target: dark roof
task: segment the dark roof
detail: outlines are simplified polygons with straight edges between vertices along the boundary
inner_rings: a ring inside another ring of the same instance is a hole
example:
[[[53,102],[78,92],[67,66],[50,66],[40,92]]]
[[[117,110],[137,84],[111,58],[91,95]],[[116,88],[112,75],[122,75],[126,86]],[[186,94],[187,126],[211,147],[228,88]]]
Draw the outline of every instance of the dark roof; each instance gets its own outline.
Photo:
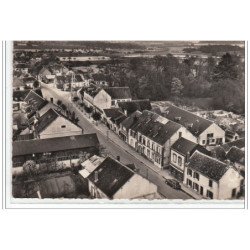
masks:
[[[131,127],[132,130],[138,132],[156,142],[162,145],[168,140],[171,138],[174,133],[178,131],[181,127],[179,124],[172,121],[168,121],[165,125],[157,120],[157,119],[161,117],[161,116],[150,111],[144,110],[141,115],[138,119]]]
[[[105,112],[106,117],[110,118],[114,118],[121,115],[122,113],[120,108],[112,108],[108,109],[103,109],[104,114]]]
[[[56,76],[57,84],[59,84],[70,83],[71,81],[71,76],[67,76],[61,75],[63,76]]]
[[[26,95],[26,96],[24,100],[26,102],[37,107],[38,108],[44,103],[45,99],[36,92],[32,90]]]
[[[16,66],[15,64],[15,68],[29,68],[28,64],[24,63],[18,63]]]
[[[75,81],[78,82],[82,82],[83,80],[81,75],[80,74],[76,74],[75,77]]]
[[[225,161],[226,159],[226,153],[224,149],[221,145],[218,145],[216,146],[211,149],[211,153],[214,157],[215,158],[220,159],[218,160]]]
[[[200,151],[195,151],[195,153],[191,156],[189,161],[187,165],[194,170],[209,178],[210,179],[217,181],[219,181],[226,172],[228,169],[230,167],[226,164],[218,160],[199,152]]]
[[[41,132],[46,128],[58,117],[59,117],[59,115],[54,109],[50,109],[45,113],[39,118],[38,117],[38,121],[35,125],[35,129],[37,133],[40,133]]]
[[[129,87],[111,87],[103,89],[110,95],[112,99],[125,99],[132,98]]]
[[[198,144],[188,140],[182,137],[180,138],[172,145],[172,149],[173,149],[180,153],[184,155],[187,155],[188,151],[191,154],[192,151],[196,148]]]
[[[234,163],[238,163],[245,164],[245,152],[238,148],[234,146],[227,152],[226,157],[227,159]]]
[[[88,177],[88,178],[91,182],[95,184],[95,186],[108,196],[110,199],[134,174],[134,172],[129,168],[125,166],[119,162],[109,157],[107,157]],[[95,181],[95,177],[96,173],[98,173],[98,177],[97,181]]]
[[[147,99],[143,100],[134,100],[127,102],[119,102],[118,105],[123,111],[127,110],[127,115],[129,115],[135,111],[137,110],[141,111],[146,110],[151,110],[152,108],[150,101]]]
[[[187,128],[194,136],[198,136],[204,131],[211,125],[213,124],[213,122],[196,115],[190,112],[177,107],[173,105],[169,105],[166,109],[164,113],[164,117],[168,118],[168,119],[176,122]]]
[[[22,79],[25,84],[27,83],[36,81],[37,80],[33,77],[25,77]]]
[[[139,117],[142,113],[140,111],[136,111],[133,113],[121,122],[121,125],[127,129],[128,130],[136,121],[137,123],[137,121]]]
[[[30,91],[31,90],[14,90],[13,93],[13,101],[24,101],[25,97],[27,96]]]
[[[236,140],[222,145],[222,146],[225,150],[226,151],[227,151],[232,147],[234,146],[239,148],[241,149],[245,147],[245,138],[241,138],[241,139]]]
[[[76,149],[92,147],[98,147],[99,145],[99,141],[96,134],[95,133],[93,134],[87,134],[71,136],[62,137],[58,137],[46,139],[25,140],[23,141],[15,141],[12,143],[13,147],[13,156],[29,155],[38,153],[51,152],[55,152],[59,151]]]

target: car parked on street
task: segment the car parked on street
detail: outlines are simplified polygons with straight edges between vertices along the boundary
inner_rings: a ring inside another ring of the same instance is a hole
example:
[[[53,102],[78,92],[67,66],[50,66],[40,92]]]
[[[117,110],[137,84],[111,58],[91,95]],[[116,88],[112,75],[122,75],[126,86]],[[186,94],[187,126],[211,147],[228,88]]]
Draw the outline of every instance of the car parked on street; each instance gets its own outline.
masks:
[[[175,189],[180,190],[181,189],[181,185],[180,184],[177,180],[173,179],[166,179],[165,183],[171,187]]]

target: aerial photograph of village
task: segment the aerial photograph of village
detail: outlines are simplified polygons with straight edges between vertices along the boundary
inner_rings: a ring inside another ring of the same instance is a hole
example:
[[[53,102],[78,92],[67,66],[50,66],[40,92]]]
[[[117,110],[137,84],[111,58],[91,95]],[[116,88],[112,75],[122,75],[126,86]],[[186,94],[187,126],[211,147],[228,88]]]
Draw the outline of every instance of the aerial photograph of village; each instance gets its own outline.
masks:
[[[13,41],[12,117],[12,197],[22,199],[78,199],[82,201],[103,199],[114,200],[122,199],[129,200],[244,200],[245,196],[245,41]]]

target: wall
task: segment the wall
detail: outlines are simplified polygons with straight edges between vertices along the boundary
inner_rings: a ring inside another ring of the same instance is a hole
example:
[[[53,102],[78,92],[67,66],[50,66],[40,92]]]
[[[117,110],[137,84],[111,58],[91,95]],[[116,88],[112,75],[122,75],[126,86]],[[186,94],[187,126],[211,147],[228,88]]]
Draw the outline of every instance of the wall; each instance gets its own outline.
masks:
[[[40,133],[40,139],[52,138],[57,137],[70,136],[77,135],[81,135],[82,133],[82,129],[66,119],[62,117],[58,117],[55,121],[50,124],[45,130]],[[66,125],[66,127],[65,128],[61,128],[62,125]]]
[[[240,190],[240,183],[243,178],[238,172],[231,167],[223,176],[220,180],[219,185],[219,199],[228,199],[232,198],[232,191],[235,187],[236,188],[236,192],[237,194]]]
[[[198,143],[201,145],[206,145],[201,141],[205,140],[206,142],[207,138],[207,134],[211,133],[215,134],[214,135],[213,139],[215,139],[215,141],[213,145],[216,144],[216,139],[218,138],[222,138],[222,144],[225,143],[225,131],[219,127],[219,126],[214,123],[211,125],[201,134],[200,135],[198,139]]]
[[[96,198],[109,199],[102,191],[95,186],[92,182],[88,181],[89,185],[89,191],[92,197]]]
[[[208,190],[212,192],[213,194],[213,199],[218,199],[218,183],[214,181],[212,187],[209,187],[209,178],[206,177],[199,173],[199,180],[198,181],[195,177],[194,179],[194,172],[198,173],[198,172],[192,170],[192,176],[188,175],[187,174],[188,167],[186,167],[184,173],[184,181],[183,181],[186,186],[187,184],[187,179],[191,180],[193,182],[197,183],[199,186],[198,194],[199,193],[200,195],[200,186],[202,186],[203,188],[203,197],[206,197],[207,191]],[[193,187],[190,188],[194,191]]]
[[[103,90],[101,90],[94,98],[94,105],[101,109],[106,109],[111,107],[111,97]]]
[[[175,166],[175,167],[183,172],[184,171],[185,163],[185,156],[182,155],[176,151],[172,149],[171,150],[171,157],[170,161],[171,165]],[[181,157],[182,161],[181,165],[178,164],[178,157]],[[173,155],[176,154],[176,162],[174,162],[174,160],[172,159],[174,159]]]
[[[134,174],[125,185],[118,190],[113,197],[113,199],[128,199],[139,198],[146,195],[152,194],[157,192],[157,186],[150,182],[144,178],[137,174]]]

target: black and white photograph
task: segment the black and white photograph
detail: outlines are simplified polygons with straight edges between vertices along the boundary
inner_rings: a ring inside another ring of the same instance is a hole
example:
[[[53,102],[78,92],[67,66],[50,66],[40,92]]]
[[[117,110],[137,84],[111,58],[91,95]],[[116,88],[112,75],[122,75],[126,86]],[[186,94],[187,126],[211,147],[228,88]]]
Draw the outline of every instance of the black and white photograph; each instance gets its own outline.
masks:
[[[134,200],[146,201],[173,200],[244,200],[245,190],[245,41],[79,41],[20,41],[12,41],[13,62],[12,99],[12,197],[18,200],[29,199],[78,199],[83,201],[94,200]]]

